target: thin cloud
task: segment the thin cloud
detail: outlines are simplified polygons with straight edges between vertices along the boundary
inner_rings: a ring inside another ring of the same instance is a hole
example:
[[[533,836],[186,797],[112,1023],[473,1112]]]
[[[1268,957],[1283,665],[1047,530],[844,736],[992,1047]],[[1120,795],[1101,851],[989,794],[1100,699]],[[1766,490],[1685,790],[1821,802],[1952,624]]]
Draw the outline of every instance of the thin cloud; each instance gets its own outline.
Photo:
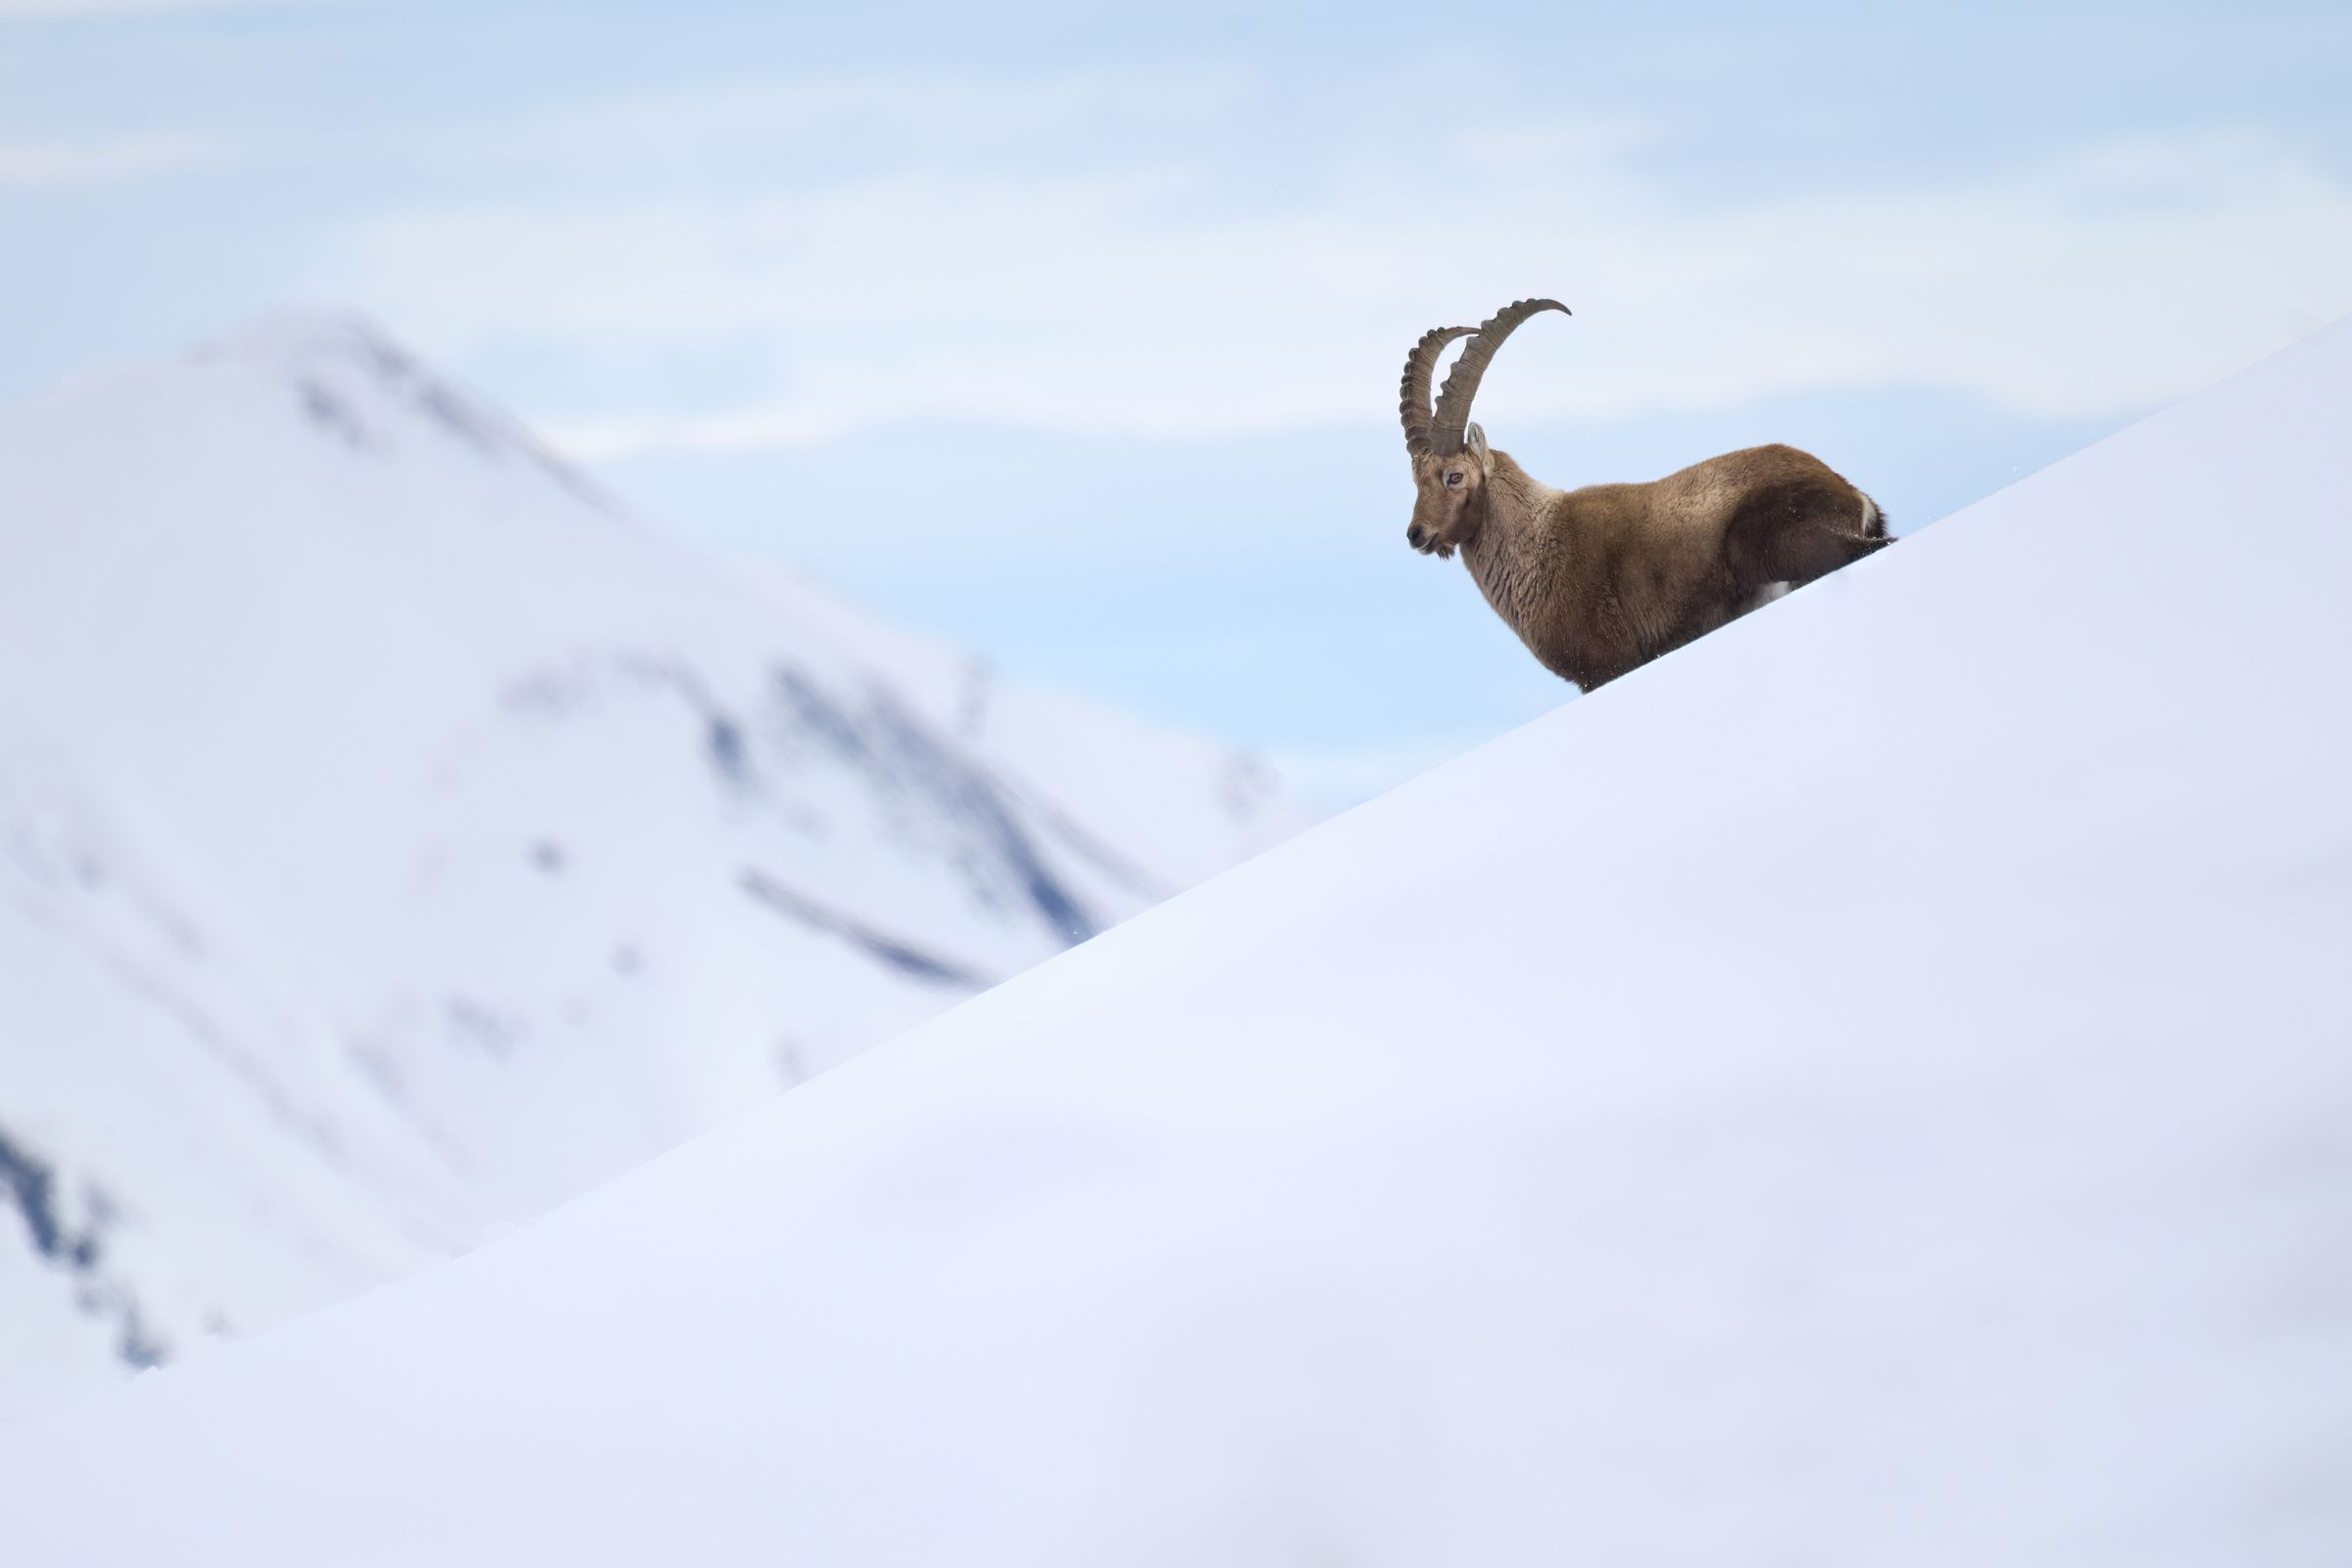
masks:
[[[2352,312],[2352,190],[2296,148],[2265,137],[2215,133],[2099,144],[2039,166],[1940,182],[1697,207],[1665,199],[1632,168],[1626,126],[1560,124],[1432,147],[1425,168],[1346,167],[1283,204],[1230,201],[1208,170],[1164,164],[1101,173],[957,174],[919,169],[757,196],[604,205],[507,205],[391,217],[353,230],[320,272],[318,287],[368,299],[445,354],[519,343],[620,358],[714,344],[764,345],[778,391],[710,416],[624,410],[569,431],[576,447],[607,456],[662,447],[742,448],[818,443],[852,429],[922,419],[1182,438],[1357,420],[1385,407],[1402,350],[1423,326],[1476,317],[1520,293],[1558,294],[1580,314],[1530,336],[1490,382],[1523,416],[1592,416],[1728,406],[1786,392],[1906,384],[1953,387],[2039,416],[2079,416],[2140,408],[2230,369],[2294,335],[2294,322]],[[1458,221],[1404,212],[1398,191],[1443,189]]]
[[[210,142],[182,137],[130,137],[75,142],[0,142],[0,189],[64,187],[151,176],[220,162],[221,150]]]

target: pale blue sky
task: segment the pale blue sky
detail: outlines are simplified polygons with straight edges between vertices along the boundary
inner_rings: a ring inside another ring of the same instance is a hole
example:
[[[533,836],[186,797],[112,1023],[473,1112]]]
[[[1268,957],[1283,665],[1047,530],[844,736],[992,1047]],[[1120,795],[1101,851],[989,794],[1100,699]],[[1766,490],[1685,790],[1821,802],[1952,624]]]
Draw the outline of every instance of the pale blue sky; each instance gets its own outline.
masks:
[[[162,354],[283,302],[353,305],[550,434],[654,517],[725,551],[798,561],[878,610],[990,652],[1007,671],[1258,745],[1338,796],[1368,789],[1565,699],[1492,617],[1459,567],[1414,558],[1400,540],[1409,497],[1392,418],[1396,366],[1418,332],[1543,292],[1577,308],[1524,330],[1491,375],[1479,412],[1494,438],[1553,483],[1647,477],[1728,446],[1774,438],[1809,444],[1916,527],[2352,308],[2352,7],[1712,7],[808,6],[0,0],[0,399],[95,361]]]

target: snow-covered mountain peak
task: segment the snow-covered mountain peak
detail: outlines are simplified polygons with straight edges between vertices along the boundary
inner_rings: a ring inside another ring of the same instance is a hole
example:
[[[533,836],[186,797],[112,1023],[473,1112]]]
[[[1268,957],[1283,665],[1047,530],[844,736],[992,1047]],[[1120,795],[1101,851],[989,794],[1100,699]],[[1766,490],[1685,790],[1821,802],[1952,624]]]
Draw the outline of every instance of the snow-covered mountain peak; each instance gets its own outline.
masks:
[[[466,393],[437,373],[362,312],[330,309],[301,309],[270,312],[191,350],[183,363],[200,370],[241,374],[281,389],[289,405],[321,439],[373,456],[427,452],[444,443],[475,461],[519,460],[583,500],[609,512],[615,506],[585,474],[550,451],[517,421]]]
[[[176,1355],[224,1325],[243,1332],[410,1266],[493,1218],[532,1213],[1282,838],[1303,818],[1274,792],[1235,793],[1250,765],[1222,747],[995,682],[968,657],[883,626],[805,582],[722,566],[617,510],[517,426],[349,315],[302,313],[267,318],[174,362],[88,376],[0,419],[0,956],[58,978],[48,990],[0,989],[0,1062],[38,1068],[0,1077],[0,1140],[57,1192],[105,1195],[104,1289],[35,1248],[29,1263],[40,1335],[83,1341],[102,1364],[127,1337]],[[69,836],[97,882],[57,881],[56,789],[106,802]],[[0,1397],[33,1353],[0,1336]],[[119,1300],[111,1320],[76,1300]]]

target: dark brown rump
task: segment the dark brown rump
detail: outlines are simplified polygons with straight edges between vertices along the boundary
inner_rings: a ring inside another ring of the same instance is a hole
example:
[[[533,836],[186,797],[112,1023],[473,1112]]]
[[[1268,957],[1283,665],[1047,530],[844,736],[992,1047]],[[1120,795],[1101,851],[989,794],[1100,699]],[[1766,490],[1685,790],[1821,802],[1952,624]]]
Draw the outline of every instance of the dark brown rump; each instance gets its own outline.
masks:
[[[1802,584],[1873,552],[1887,542],[1881,530],[1866,536],[1862,531],[1862,496],[1850,485],[1830,475],[1822,478],[1804,478],[1764,485],[1746,494],[1725,529],[1725,562],[1740,588],[1748,592],[1779,580]]]

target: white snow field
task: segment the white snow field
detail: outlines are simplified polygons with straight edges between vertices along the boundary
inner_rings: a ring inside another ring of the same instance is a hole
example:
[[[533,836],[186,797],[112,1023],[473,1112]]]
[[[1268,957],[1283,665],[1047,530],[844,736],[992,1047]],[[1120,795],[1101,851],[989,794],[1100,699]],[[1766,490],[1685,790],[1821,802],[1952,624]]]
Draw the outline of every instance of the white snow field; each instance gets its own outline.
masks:
[[[968,658],[887,629],[783,573],[747,578],[623,514],[528,438],[354,319],[301,315],[270,320],[178,362],[93,376],[0,417],[0,1396],[6,1406],[279,1321],[474,1244],[492,1222],[535,1214],[1284,836],[1304,820],[1243,757],[1055,699],[1001,687]]]
[[[1907,1568],[2335,1568],[2352,1559],[2352,751],[2345,732],[2352,537],[2352,327],[2339,326],[1854,567],[1109,932],[494,1244],[327,1312],[0,1431],[11,1558],[56,1565],[1903,1565]]]

